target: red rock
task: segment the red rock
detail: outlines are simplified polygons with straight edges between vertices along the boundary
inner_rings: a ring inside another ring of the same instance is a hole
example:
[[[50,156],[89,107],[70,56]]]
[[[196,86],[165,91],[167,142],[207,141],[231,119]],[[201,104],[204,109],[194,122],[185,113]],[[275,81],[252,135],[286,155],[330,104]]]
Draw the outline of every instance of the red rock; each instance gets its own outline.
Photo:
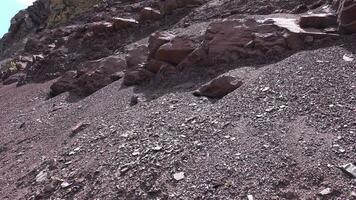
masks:
[[[177,65],[187,57],[195,48],[194,49],[194,44],[191,40],[183,38],[176,38],[172,40],[171,41],[171,42],[165,44],[160,47],[155,54],[155,59],[163,61],[170,63],[174,65]]]
[[[240,87],[243,83],[244,82],[240,81],[233,77],[229,76],[221,76],[204,85],[198,90],[194,92],[193,91],[193,95],[198,96],[205,96],[211,98],[221,98],[225,96]]]
[[[149,39],[149,46],[148,44],[149,52],[149,57],[153,57],[158,49],[164,44],[169,42],[176,37],[174,36],[176,35],[171,34],[167,32],[156,32],[152,34],[151,35]]]
[[[140,11],[140,15],[139,17],[140,21],[141,21],[152,20],[150,21],[158,20],[162,18],[162,16],[160,12],[160,11],[154,9],[150,7],[146,7],[144,8]]]
[[[261,56],[274,46],[288,47],[284,40],[283,35],[279,27],[271,23],[259,23],[252,19],[243,20],[233,19],[217,22],[213,22],[208,29],[205,38],[207,44],[205,48],[208,55],[209,62],[214,63],[220,63],[236,61],[241,58]]]
[[[116,73],[125,69],[126,63],[124,59],[118,56],[111,56],[98,60],[86,62],[81,65],[79,71],[71,71],[67,72],[51,86],[51,95],[55,96],[61,93],[74,90],[78,92],[82,95],[89,95],[113,82],[112,75]]]
[[[79,90],[85,95],[89,95],[113,82],[111,75],[117,72],[125,70],[126,63],[124,59],[118,56],[110,56],[96,61],[91,61],[83,64],[83,69],[79,71],[79,77],[77,83]]]

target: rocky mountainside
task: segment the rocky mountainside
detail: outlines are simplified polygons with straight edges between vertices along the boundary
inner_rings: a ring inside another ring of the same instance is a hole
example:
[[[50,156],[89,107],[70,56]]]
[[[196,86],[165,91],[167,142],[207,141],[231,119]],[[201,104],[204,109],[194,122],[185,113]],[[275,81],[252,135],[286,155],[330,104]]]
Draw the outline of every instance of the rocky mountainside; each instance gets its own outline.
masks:
[[[12,20],[10,30],[0,41],[0,199],[178,199],[267,199],[356,199],[356,59],[356,2],[351,0],[117,0],[38,0],[32,6],[19,12]]]

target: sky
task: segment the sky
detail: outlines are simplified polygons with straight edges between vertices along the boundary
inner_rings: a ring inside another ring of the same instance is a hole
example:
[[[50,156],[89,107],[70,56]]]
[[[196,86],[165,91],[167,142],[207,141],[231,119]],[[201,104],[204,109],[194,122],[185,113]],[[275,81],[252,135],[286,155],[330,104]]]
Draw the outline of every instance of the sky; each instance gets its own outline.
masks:
[[[26,8],[34,2],[36,0],[0,0],[0,38],[7,32],[10,26],[10,22],[12,17],[16,15],[19,11]]]

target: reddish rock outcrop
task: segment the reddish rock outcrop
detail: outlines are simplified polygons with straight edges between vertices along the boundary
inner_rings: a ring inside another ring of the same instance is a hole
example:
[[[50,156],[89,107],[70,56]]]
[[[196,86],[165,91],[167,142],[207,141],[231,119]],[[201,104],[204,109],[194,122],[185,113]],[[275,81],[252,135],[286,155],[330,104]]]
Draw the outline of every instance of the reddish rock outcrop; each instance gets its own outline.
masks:
[[[155,55],[155,59],[163,61],[170,63],[174,65],[177,65],[182,61],[195,49],[194,44],[191,40],[184,38],[178,38],[178,37],[173,39],[169,42],[165,44],[164,44],[156,51]]]
[[[65,92],[74,90],[77,86],[76,85],[77,71],[68,71],[59,78],[56,82],[51,85],[50,90],[51,90],[50,93],[51,96],[56,96],[60,94]]]
[[[151,35],[149,38],[149,46],[148,44],[149,52],[149,57],[154,57],[155,54],[158,49],[164,44],[169,42],[176,37],[174,36],[176,35],[171,34],[167,32],[156,32],[152,34]]]
[[[82,95],[89,95],[113,82],[112,75],[116,73],[125,69],[126,63],[124,59],[118,56],[111,56],[99,60],[87,62],[82,64],[81,69],[77,71],[71,71],[67,72],[60,78],[51,86],[51,95],[55,96],[61,93],[74,90],[78,92]]]

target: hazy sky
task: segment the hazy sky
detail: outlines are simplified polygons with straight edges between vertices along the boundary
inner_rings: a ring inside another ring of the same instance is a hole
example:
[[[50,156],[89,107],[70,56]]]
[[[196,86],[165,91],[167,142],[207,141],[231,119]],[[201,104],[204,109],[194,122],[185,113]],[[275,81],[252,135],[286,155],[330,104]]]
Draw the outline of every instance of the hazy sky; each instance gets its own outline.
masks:
[[[10,25],[10,21],[12,17],[20,11],[20,10],[25,8],[32,4],[35,0],[0,0],[0,37],[2,37],[8,30]]]

